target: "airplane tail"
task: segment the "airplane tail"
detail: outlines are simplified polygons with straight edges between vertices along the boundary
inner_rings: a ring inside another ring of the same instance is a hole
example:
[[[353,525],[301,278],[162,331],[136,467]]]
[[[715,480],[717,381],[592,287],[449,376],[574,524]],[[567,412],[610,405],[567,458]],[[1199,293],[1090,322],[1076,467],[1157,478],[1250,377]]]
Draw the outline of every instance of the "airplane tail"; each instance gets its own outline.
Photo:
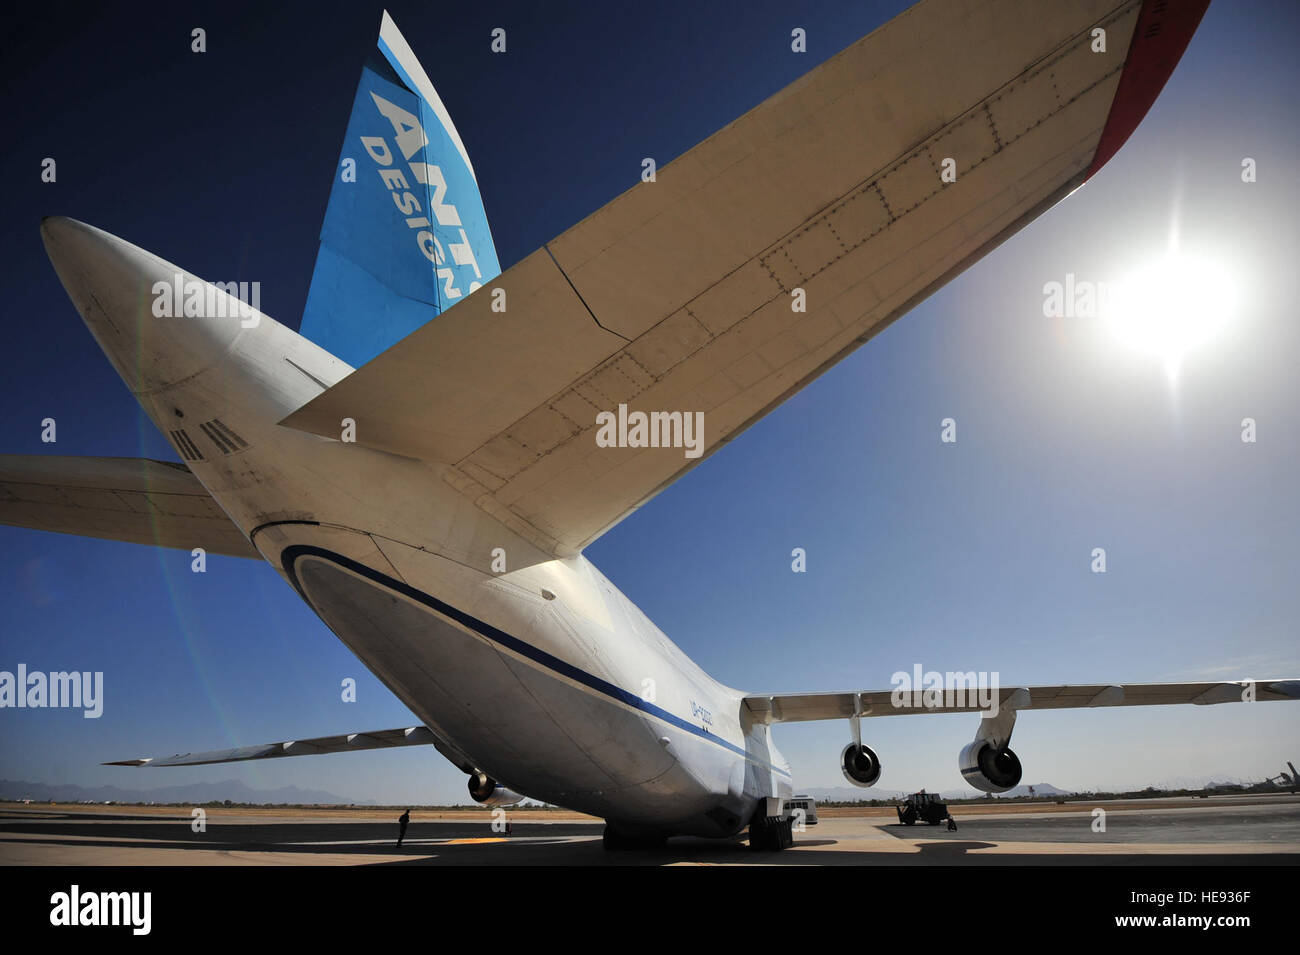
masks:
[[[464,146],[433,85],[387,12],[383,14],[377,48],[363,68],[320,236],[320,247],[299,333],[358,368],[499,274],[500,267],[473,169]]]

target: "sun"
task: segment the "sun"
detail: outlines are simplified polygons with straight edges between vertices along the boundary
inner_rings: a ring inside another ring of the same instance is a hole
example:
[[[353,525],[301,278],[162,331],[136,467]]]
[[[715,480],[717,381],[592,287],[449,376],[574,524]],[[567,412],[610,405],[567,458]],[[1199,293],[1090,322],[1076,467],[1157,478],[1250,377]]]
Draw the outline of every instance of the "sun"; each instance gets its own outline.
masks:
[[[1161,258],[1133,271],[1111,289],[1103,307],[1105,318],[1117,340],[1138,351],[1160,359],[1171,372],[1175,372],[1186,355],[1220,336],[1233,319],[1237,295],[1229,270],[1216,258],[1170,250]]]

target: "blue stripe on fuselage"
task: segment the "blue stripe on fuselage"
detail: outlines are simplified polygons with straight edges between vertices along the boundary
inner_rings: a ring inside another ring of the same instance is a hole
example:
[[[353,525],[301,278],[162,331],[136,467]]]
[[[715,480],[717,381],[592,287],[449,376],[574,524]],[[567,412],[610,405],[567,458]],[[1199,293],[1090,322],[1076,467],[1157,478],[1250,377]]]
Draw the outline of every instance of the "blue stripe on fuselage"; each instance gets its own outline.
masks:
[[[584,685],[602,694],[655,717],[692,734],[727,749],[756,764],[788,778],[790,774],[778,767],[755,757],[744,749],[642,698],[579,668],[405,583],[340,554],[310,545],[292,545],[282,552],[281,561],[299,592],[307,600],[305,592],[298,582],[294,564],[299,557],[310,555],[330,561],[393,590],[434,610],[489,640],[508,648],[559,674]]]

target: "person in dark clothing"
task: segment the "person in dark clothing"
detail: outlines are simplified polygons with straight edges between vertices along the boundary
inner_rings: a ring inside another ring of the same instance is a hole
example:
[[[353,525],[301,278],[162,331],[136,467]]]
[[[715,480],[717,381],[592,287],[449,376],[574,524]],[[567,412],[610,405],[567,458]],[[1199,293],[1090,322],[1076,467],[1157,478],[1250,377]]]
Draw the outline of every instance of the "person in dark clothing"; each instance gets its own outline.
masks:
[[[410,811],[408,808],[399,818],[399,837],[396,846],[401,847],[410,819]]]

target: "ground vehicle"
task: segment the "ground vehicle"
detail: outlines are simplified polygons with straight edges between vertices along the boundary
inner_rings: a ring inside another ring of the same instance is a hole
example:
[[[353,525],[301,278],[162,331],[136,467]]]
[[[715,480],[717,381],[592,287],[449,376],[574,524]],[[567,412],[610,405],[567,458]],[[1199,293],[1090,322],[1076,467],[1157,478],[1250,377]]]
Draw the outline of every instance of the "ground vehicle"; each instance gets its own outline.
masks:
[[[805,827],[818,824],[816,801],[811,795],[797,794],[788,801],[791,813],[797,817],[802,809],[802,822]]]
[[[922,791],[906,796],[903,805],[895,807],[900,823],[909,826],[914,825],[918,819],[926,821],[929,825],[937,825],[946,819],[949,831],[955,831],[957,826],[941,796]]]

